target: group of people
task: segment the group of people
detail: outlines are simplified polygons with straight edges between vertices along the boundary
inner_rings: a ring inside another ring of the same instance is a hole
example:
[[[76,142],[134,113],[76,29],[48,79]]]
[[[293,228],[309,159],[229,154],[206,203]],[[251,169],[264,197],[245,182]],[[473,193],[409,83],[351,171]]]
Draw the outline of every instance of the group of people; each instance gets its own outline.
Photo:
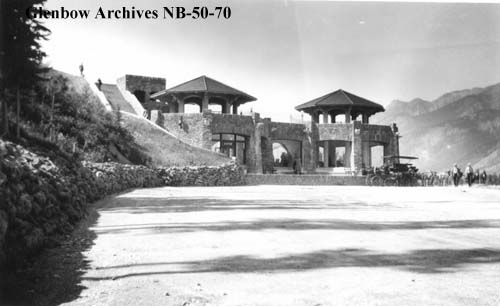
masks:
[[[478,168],[475,173],[470,163],[468,163],[464,173],[463,174],[461,170],[456,163],[455,163],[451,171],[452,176],[453,178],[453,182],[455,186],[458,186],[461,178],[465,173],[465,179],[469,187],[475,182],[478,182],[482,184],[485,184],[487,179],[487,175],[485,169],[481,174]]]

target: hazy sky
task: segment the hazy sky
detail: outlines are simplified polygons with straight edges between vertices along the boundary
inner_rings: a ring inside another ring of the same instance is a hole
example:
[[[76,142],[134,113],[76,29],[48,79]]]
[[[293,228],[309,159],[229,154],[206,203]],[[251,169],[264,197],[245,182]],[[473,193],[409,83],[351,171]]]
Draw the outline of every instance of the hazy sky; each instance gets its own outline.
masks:
[[[99,77],[105,82],[114,83],[117,78],[127,73],[167,78],[167,88],[202,75],[209,76],[257,97],[259,101],[247,104],[260,114],[283,120],[291,114],[298,115],[292,107],[340,88],[385,105],[394,99],[409,100],[416,97],[433,100],[445,92],[478,86],[482,87],[500,82],[500,4],[401,3],[351,2],[239,1],[160,1],[130,0],[117,2],[112,0],[48,0],[46,8],[90,9],[94,15],[100,5],[105,9],[119,9],[123,6],[162,11],[162,6],[230,6],[233,14],[229,20],[173,20],[167,19],[145,20],[47,20],[46,25],[53,33],[43,47],[49,56],[47,61],[55,68],[77,75],[80,62],[84,63],[86,74],[93,80]]]

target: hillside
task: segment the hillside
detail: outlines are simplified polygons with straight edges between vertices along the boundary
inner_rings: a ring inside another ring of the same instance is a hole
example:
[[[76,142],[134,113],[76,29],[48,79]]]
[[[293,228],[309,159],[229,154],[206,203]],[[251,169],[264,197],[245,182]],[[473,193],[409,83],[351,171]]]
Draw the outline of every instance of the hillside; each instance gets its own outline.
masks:
[[[221,165],[230,161],[226,156],[204,149],[192,146],[180,140],[174,136],[147,119],[124,112],[122,112],[123,116],[123,126],[132,133],[136,141],[152,159],[153,165],[162,166],[194,166]]]
[[[455,161],[464,167],[466,163],[471,162],[475,168],[480,168],[490,172],[500,171],[500,135],[498,131],[500,127],[500,83],[486,88],[478,88],[456,91],[447,93],[432,101],[426,101],[419,99],[415,99],[409,102],[393,101],[387,108],[386,112],[372,117],[372,123],[387,124],[394,122],[398,124],[402,137],[400,141],[400,154],[418,156],[419,160],[414,163],[422,170],[448,170]]]

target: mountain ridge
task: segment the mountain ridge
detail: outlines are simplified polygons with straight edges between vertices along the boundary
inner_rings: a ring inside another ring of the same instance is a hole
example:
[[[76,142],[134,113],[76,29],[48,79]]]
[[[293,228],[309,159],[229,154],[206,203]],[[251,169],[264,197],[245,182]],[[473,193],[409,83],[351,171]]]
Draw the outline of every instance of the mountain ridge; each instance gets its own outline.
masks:
[[[390,124],[394,122],[398,125],[402,135],[400,142],[400,153],[406,155],[414,155],[420,158],[414,163],[422,170],[431,170],[446,171],[455,162],[463,166],[470,161],[474,167],[495,172],[500,171],[500,119],[500,83],[481,88],[463,89],[446,93],[431,101],[415,98],[408,102],[397,100],[392,101],[386,108],[386,112],[374,115],[371,121],[375,124]]]

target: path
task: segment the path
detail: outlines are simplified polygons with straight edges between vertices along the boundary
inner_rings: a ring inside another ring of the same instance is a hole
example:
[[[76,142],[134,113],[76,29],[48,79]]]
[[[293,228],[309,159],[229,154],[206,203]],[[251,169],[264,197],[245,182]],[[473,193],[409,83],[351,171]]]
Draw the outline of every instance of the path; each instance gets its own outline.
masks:
[[[411,188],[276,186],[244,186],[246,187],[166,188],[136,190],[113,198],[100,210],[98,222],[91,229],[97,236],[92,247],[84,254],[89,261],[88,267],[81,277],[81,284],[85,287],[78,298],[64,305],[333,305],[500,305],[500,190],[456,188]]]

